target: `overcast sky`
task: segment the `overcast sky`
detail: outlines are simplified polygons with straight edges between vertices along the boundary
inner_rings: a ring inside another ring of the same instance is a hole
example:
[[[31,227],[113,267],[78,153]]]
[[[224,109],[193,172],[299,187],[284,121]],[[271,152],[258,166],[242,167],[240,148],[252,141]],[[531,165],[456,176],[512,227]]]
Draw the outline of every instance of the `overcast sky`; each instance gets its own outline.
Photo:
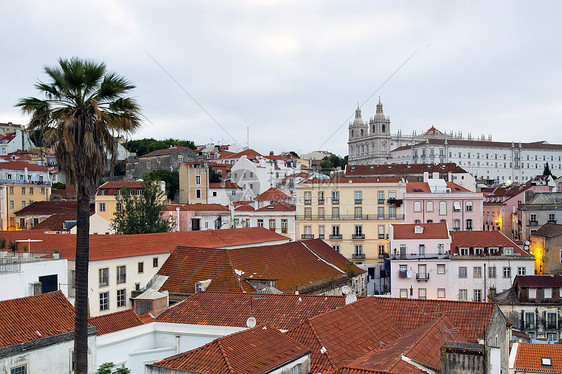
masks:
[[[562,1],[315,1],[309,0],[197,1],[108,1],[7,1],[0,13],[0,121],[26,124],[28,120],[14,105],[19,98],[38,95],[33,86],[38,79],[45,79],[42,70],[45,65],[56,65],[58,58],[76,56],[105,62],[110,70],[127,77],[137,86],[133,94],[143,108],[145,126],[131,138],[153,137],[190,139],[199,145],[210,142],[246,144],[246,128],[250,127],[250,146],[262,153],[294,150],[301,153],[323,148],[341,155],[347,154],[347,126],[357,104],[363,105],[363,119],[373,116],[379,95],[386,115],[391,116],[391,131],[420,132],[434,125],[442,131],[463,131],[464,135],[492,134],[495,141],[546,141],[562,144],[562,40]]]

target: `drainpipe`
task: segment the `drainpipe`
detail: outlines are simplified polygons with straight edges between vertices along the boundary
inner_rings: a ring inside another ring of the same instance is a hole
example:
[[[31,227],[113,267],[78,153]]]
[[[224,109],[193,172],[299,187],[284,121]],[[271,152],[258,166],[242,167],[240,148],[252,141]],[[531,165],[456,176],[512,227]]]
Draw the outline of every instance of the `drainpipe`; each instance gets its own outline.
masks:
[[[180,228],[180,208],[178,207],[176,207],[177,218],[177,222],[176,231],[181,231]]]
[[[486,264],[483,265],[484,275],[484,287],[485,295],[484,302],[487,302],[488,300],[488,295],[486,277]]]

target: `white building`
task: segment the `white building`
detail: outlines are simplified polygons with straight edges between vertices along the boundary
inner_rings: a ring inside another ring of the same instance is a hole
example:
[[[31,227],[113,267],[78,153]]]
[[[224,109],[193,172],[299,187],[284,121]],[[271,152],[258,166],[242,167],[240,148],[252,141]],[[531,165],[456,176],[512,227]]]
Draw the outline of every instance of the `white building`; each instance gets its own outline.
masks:
[[[9,123],[0,123],[0,155],[7,155],[14,152],[21,150],[27,150],[31,147],[35,147],[24,130],[21,125]]]
[[[235,208],[233,212],[234,222],[234,227],[265,227],[272,231],[282,234],[296,241],[295,232],[296,206],[285,202],[275,202],[257,209],[251,204],[242,204]]]
[[[450,247],[447,247],[448,237],[445,233],[444,223],[432,223],[430,224],[417,224],[394,225],[391,234],[391,293],[392,297],[443,299],[473,301],[487,301],[496,294],[510,288],[516,275],[534,274],[534,257],[523,250],[499,231],[464,231],[450,232]]]

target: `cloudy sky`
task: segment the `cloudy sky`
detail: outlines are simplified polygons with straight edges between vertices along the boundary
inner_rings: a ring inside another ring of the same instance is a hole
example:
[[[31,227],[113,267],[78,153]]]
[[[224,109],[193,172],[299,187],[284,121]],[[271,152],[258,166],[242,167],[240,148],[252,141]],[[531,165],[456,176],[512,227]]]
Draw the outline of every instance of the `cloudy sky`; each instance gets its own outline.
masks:
[[[33,84],[44,77],[42,70],[45,65],[55,65],[58,58],[76,56],[105,62],[109,69],[125,76],[137,86],[133,94],[141,105],[146,119],[143,129],[131,137],[177,138],[190,139],[199,144],[211,142],[246,144],[246,128],[250,129],[250,146],[261,152],[294,150],[300,153],[322,148],[343,155],[347,154],[347,125],[358,103],[362,105],[364,119],[374,115],[376,102],[380,96],[394,132],[401,128],[403,133],[420,132],[434,125],[441,130],[493,135],[494,140],[562,142],[560,120],[562,113],[562,1],[317,1],[313,0],[183,1],[102,0],[78,1],[11,1],[3,6],[0,15],[0,122],[27,123],[27,119],[14,106],[19,98],[36,95]]]

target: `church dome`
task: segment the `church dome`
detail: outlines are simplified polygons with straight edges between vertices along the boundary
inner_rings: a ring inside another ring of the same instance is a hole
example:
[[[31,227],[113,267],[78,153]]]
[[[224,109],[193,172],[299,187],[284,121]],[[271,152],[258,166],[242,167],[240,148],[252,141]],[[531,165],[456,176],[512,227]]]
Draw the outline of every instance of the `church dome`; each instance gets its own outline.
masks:
[[[379,97],[379,101],[376,107],[376,113],[374,117],[375,120],[386,120],[386,119],[383,112],[383,105],[380,100],[380,98]]]
[[[361,110],[358,105],[358,107],[355,111],[355,118],[353,122],[353,125],[364,125],[364,123],[361,116]]]

